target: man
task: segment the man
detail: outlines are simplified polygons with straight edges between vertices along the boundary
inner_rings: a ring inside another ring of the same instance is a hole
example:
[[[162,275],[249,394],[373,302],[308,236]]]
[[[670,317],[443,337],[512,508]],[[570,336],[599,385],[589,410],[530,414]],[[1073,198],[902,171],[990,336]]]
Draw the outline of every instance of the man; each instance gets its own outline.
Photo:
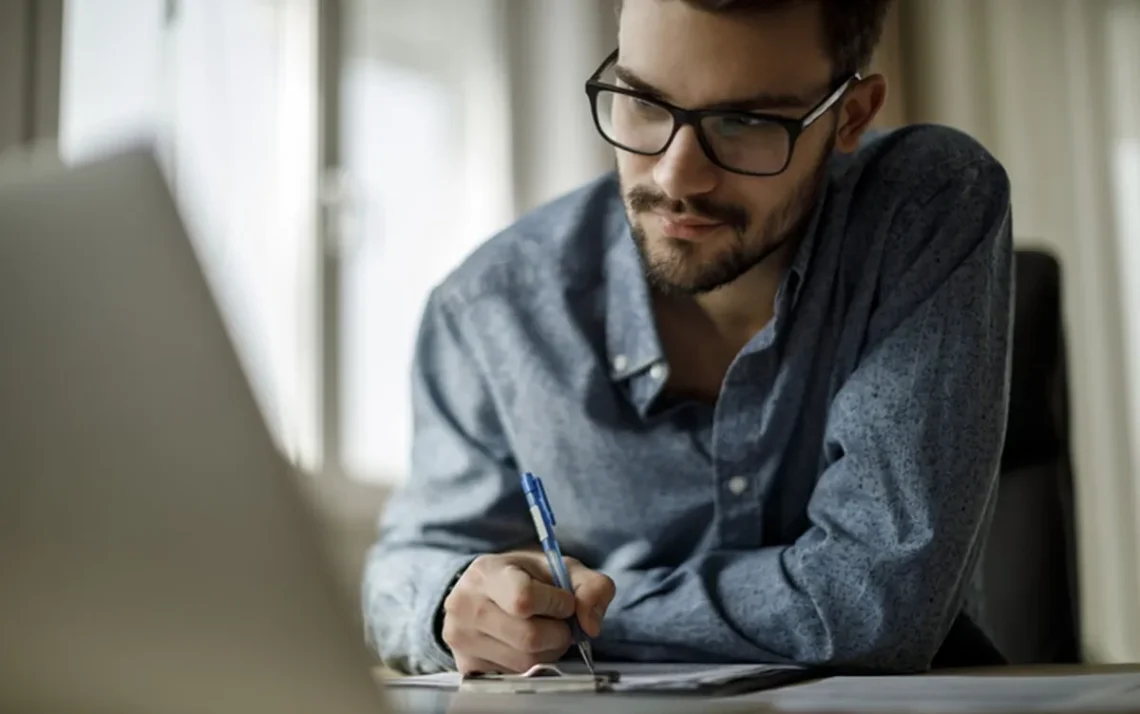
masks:
[[[976,616],[971,585],[992,508],[1007,410],[1012,278],[1009,189],[1005,171],[978,143],[946,128],[914,127],[862,142],[886,95],[884,78],[864,75],[889,0],[625,0],[617,51],[587,84],[598,130],[616,149],[618,171],[532,213],[483,246],[433,292],[424,314],[414,372],[415,437],[410,481],[393,499],[367,566],[364,595],[370,638],[387,665],[406,670],[516,671],[563,656],[573,643],[564,618],[576,613],[599,659],[791,662],[873,671],[921,671],[942,661],[978,662],[993,654]],[[518,481],[521,470],[544,478],[576,594],[553,588]]]

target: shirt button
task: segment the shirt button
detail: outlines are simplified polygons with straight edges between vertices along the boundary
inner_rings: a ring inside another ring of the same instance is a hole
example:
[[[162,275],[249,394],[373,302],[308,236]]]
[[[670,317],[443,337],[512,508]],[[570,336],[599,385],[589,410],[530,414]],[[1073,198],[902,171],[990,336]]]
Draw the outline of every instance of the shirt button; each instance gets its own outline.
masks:
[[[614,370],[619,372],[624,371],[628,367],[629,361],[627,356],[623,355],[618,355],[613,358],[613,366]]]
[[[747,490],[748,484],[748,480],[742,476],[735,476],[728,483],[728,487],[732,494],[739,496],[743,494]]]
[[[666,366],[661,363],[654,363],[650,369],[649,374],[652,379],[657,380],[661,380],[665,378],[667,370]]]

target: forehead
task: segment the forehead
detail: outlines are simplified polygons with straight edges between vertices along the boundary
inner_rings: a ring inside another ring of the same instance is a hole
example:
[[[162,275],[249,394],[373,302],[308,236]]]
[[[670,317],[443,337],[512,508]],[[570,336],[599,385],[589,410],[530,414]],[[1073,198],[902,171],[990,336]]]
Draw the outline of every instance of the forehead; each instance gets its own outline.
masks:
[[[619,29],[620,64],[682,106],[700,106],[760,94],[800,94],[825,87],[830,79],[830,63],[823,41],[821,9],[816,2],[791,3],[779,9],[757,13],[708,13],[679,0],[624,0]]]

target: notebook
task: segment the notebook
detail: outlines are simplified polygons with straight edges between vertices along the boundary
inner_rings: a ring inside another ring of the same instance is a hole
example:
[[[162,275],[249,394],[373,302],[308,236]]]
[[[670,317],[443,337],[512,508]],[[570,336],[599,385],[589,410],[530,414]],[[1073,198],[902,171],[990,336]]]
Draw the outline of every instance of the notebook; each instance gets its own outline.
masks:
[[[710,696],[727,696],[768,689],[815,676],[809,669],[792,665],[647,663],[612,663],[600,662],[595,665],[599,671],[617,673],[617,678],[607,689],[616,693],[685,693]],[[386,679],[385,684],[390,687],[413,687],[458,690],[465,681],[457,671],[434,674]],[[567,675],[579,677],[587,672],[582,662],[567,661],[558,663],[558,669]],[[583,686],[585,691],[592,687]]]

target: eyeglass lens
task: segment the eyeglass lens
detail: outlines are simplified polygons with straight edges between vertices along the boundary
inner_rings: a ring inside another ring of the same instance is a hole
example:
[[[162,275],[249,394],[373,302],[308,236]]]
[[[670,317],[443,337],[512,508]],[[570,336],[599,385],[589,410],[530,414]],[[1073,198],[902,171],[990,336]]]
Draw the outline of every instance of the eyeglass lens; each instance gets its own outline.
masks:
[[[785,126],[744,113],[726,113],[705,115],[700,122],[700,128],[716,161],[728,169],[758,174],[780,173],[787,163],[790,150],[790,136]],[[674,132],[674,117],[668,109],[645,99],[603,89],[597,93],[596,109],[598,124],[606,139],[621,148],[644,154],[656,154],[665,149]]]

